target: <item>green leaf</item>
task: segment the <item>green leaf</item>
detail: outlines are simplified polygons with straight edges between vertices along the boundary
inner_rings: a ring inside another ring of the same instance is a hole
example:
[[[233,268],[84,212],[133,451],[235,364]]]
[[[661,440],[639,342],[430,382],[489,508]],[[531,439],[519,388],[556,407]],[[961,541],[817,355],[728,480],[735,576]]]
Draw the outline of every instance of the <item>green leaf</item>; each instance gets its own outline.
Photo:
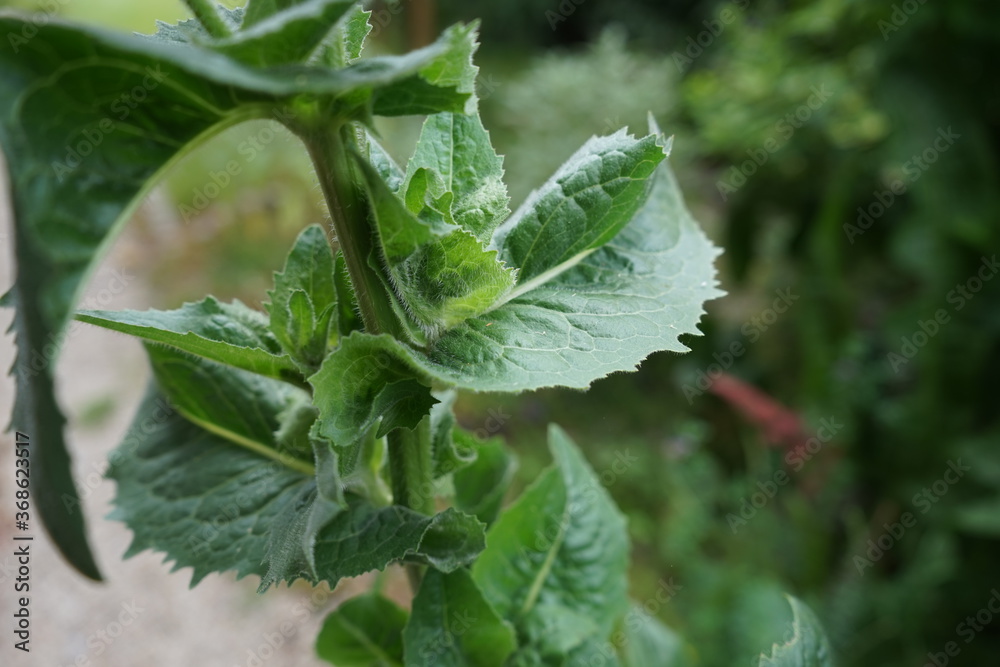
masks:
[[[337,477],[329,471],[337,465],[334,457],[324,458],[317,448],[316,476],[301,466],[289,467],[290,460],[256,447],[240,446],[182,417],[181,412],[154,392],[142,405],[124,442],[112,454],[109,476],[118,482],[113,517],[126,522],[135,535],[126,557],[150,549],[163,552],[180,567],[193,567],[192,586],[212,572],[236,571],[239,578],[251,573],[262,577],[261,589],[274,583],[302,578],[315,582],[326,579],[333,586],[343,577],[356,576],[404,559],[429,564],[443,571],[452,571],[470,563],[484,547],[484,526],[474,518],[451,509],[430,517],[399,506],[377,507],[364,498],[348,493],[340,501],[337,488],[326,488]]]
[[[409,189],[421,186],[413,180],[420,170],[427,170],[439,177],[445,192],[453,194],[449,200],[448,221],[460,226],[484,243],[488,243],[495,228],[509,213],[506,187],[502,180],[503,172],[502,159],[494,151],[488,133],[483,126],[478,114],[468,115],[449,113],[429,115],[425,122],[413,156],[407,166],[407,202],[411,201]],[[419,214],[421,209],[410,206],[411,213]],[[424,195],[420,194],[416,198],[422,200]]]
[[[390,336],[374,337],[356,332],[341,341],[340,346],[328,355],[320,370],[308,379],[314,390],[313,401],[321,416],[321,432],[339,447],[347,447],[358,440],[367,430],[378,424],[377,438],[396,428],[414,428],[436,402],[429,389],[412,378],[407,369],[390,355],[367,343],[370,338],[393,340]]]
[[[462,511],[476,516],[488,525],[492,524],[499,515],[503,500],[517,469],[517,460],[513,453],[509,451],[501,439],[493,438],[478,445],[475,449],[475,460],[454,473],[455,506]],[[455,433],[456,439],[473,439],[466,433],[458,429]]]
[[[448,111],[462,113],[470,113],[476,108],[475,84],[478,68],[472,63],[472,56],[478,48],[477,37],[478,21],[468,25],[458,25],[448,28],[435,44],[410,54],[414,62],[422,61],[414,75],[406,77],[394,77],[390,83],[374,91],[372,103],[373,113],[386,116],[426,114]]]
[[[205,429],[230,441],[308,473],[312,474],[312,465],[278,449],[276,434],[282,427],[281,416],[287,409],[309,399],[304,391],[285,383],[189,355],[167,347],[147,345],[147,350],[158,385],[172,404],[184,417]]]
[[[622,638],[619,648],[622,667],[649,667],[654,665],[665,667],[682,667],[688,663],[684,656],[684,644],[678,635],[660,622],[657,618],[647,613],[634,603],[621,625]]]
[[[338,294],[335,275],[335,257],[321,225],[311,225],[301,232],[287,258],[283,271],[274,275],[274,288],[268,292],[270,302],[264,305],[270,315],[270,327],[282,347],[305,368],[314,371],[325,356],[331,333],[331,320],[338,312]]]
[[[290,503],[297,503],[311,477],[248,449],[244,449],[185,420],[160,394],[152,393],[142,404],[122,444],[111,455],[108,476],[118,483],[111,517],[125,522],[134,533],[126,558],[148,549],[163,551],[175,564],[174,569],[193,567],[192,586],[211,573],[234,570],[240,578],[249,574],[264,575],[263,565],[270,533],[279,524],[276,520]]]
[[[226,39],[214,41],[211,45],[213,49],[242,62],[259,67],[271,67],[302,62],[319,47],[336,22],[355,4],[355,0],[306,0],[261,19],[255,10],[241,31]]]
[[[271,17],[280,12],[298,5],[302,4],[308,0],[249,0],[246,7],[244,18],[242,22],[242,28],[247,29],[262,21]]]
[[[445,224],[433,228],[413,215],[367,162],[359,158],[358,162],[366,179],[376,220],[383,257],[394,287],[408,311],[426,331],[434,333],[452,326],[485,311],[512,288],[515,281],[514,272],[499,262],[495,251],[486,251],[475,237],[464,230]]]
[[[416,667],[431,665],[438,667],[501,667],[517,645],[513,628],[499,617],[486,601],[467,571],[461,569],[448,574],[429,569],[414,600],[412,612],[403,633],[405,665]]]
[[[61,497],[77,500],[62,432],[63,419],[55,399],[52,378],[60,335],[81,286],[106,238],[127,215],[153,176],[177,156],[181,148],[215,125],[238,118],[232,112],[238,99],[229,87],[206,82],[199,76],[144,52],[174,50],[146,38],[114,35],[97,29],[77,30],[51,18],[46,24],[0,11],[0,34],[7,35],[0,50],[0,138],[10,174],[16,244],[17,280],[12,291],[18,308],[13,327],[18,344],[17,396],[12,427],[46,443],[33,460],[33,496],[44,524],[66,558],[87,577],[101,578],[86,543],[82,512],[68,510]],[[20,37],[28,27],[34,36],[29,40]]]
[[[774,644],[769,655],[761,654],[759,667],[834,667],[833,651],[817,618],[807,606],[796,598],[787,596],[793,612],[793,637],[782,644]]]
[[[366,142],[368,154],[368,161],[375,170],[380,178],[394,194],[398,192],[405,178],[405,174],[392,158],[371,133],[366,133]]]
[[[369,19],[372,12],[364,9],[361,3],[356,3],[341,20],[337,27],[334,37],[327,42],[321,60],[331,66],[338,68],[352,63],[360,57],[366,39],[372,28]]]
[[[624,519],[574,445],[560,429],[553,425],[549,432],[549,442],[558,467],[547,470],[489,529],[486,548],[473,567],[473,577],[491,604],[545,652],[565,653],[587,636],[586,624],[591,623],[598,636],[606,638],[627,606],[628,537]],[[576,627],[578,634],[569,636],[564,633]]]
[[[403,665],[403,629],[407,619],[407,613],[389,600],[376,594],[365,594],[346,601],[326,617],[316,642],[316,649],[319,657],[339,667],[388,667]]]
[[[615,372],[633,370],[650,353],[661,350],[687,352],[678,336],[695,333],[706,300],[718,297],[713,262],[719,251],[708,241],[684,206],[677,183],[666,162],[653,174],[649,197],[630,222],[610,243],[591,253],[572,267],[525,292],[523,282],[505,297],[505,302],[444,332],[425,352],[387,341],[368,343],[418,373],[428,383],[485,391],[517,392],[552,386],[586,388],[593,381]]]
[[[165,311],[156,310],[138,311],[131,310],[113,311],[81,311],[75,316],[80,321],[142,338],[146,341],[163,344],[200,357],[273,378],[294,378],[300,374],[291,359],[283,352],[278,342],[269,329],[267,317],[237,301],[226,305],[209,296],[201,302],[184,304],[180,309]]]
[[[592,138],[569,159],[544,186],[532,193],[521,207],[497,231],[492,243],[501,250],[501,259],[519,268],[519,291],[526,291],[533,284],[546,282],[549,272],[560,272],[578,263],[589,253],[607,243],[627,225],[645,201],[649,188],[649,178],[666,155],[654,135],[636,139],[622,130],[612,136]]]
[[[562,663],[562,667],[590,667],[598,663],[602,667],[619,667],[621,663],[608,642],[590,638],[572,651]],[[669,667],[669,663],[665,662],[660,657],[656,657],[652,662],[640,664],[645,667]],[[595,662],[595,657],[601,655],[600,662]]]
[[[334,583],[344,577],[356,576],[404,559],[429,564],[444,572],[451,572],[472,562],[485,546],[484,525],[474,518],[450,508],[433,516],[428,516],[397,505],[379,508],[353,496],[348,496],[349,510],[340,514],[317,535],[315,545],[316,571],[321,578]]]

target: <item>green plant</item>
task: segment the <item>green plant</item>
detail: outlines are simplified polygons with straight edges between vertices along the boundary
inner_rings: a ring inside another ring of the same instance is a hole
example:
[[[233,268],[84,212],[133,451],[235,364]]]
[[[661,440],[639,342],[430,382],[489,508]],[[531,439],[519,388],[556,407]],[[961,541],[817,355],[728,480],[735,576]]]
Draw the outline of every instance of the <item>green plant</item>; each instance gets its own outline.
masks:
[[[76,292],[101,249],[156,177],[190,147],[239,121],[275,118],[300,138],[314,165],[331,217],[334,245],[319,224],[303,230],[274,281],[265,313],[210,297],[169,311],[82,311],[77,319],[144,339],[156,379],[125,442],[113,453],[109,475],[118,483],[115,514],[135,533],[129,554],[152,548],[193,569],[193,584],[214,571],[259,575],[261,592],[282,581],[336,581],[399,562],[405,565],[415,595],[409,614],[374,592],[345,603],[327,619],[316,649],[335,665],[475,665],[680,664],[686,659],[669,630],[628,603],[628,538],[624,519],[570,439],[554,425],[548,437],[555,461],[511,507],[500,510],[513,462],[499,440],[481,441],[456,425],[451,409],[455,390],[521,392],[548,386],[584,387],[609,373],[630,370],[654,350],[685,351],[677,337],[695,333],[703,302],[716,296],[712,261],[717,253],[687,212],[665,158],[670,145],[651,119],[649,135],[638,139],[623,131],[590,140],[511,216],[501,164],[477,115],[474,87],[475,26],[453,26],[433,45],[403,56],[359,60],[369,13],[345,0],[252,0],[245,10],[230,11],[188,0],[198,20],[162,26],[156,37],[130,36],[4,13],[0,31],[17,37],[0,54],[0,137],[11,169],[18,280],[4,302],[16,308],[18,398],[12,425],[43,445],[32,452],[32,498],[50,533],[70,562],[91,579],[101,577],[86,540],[52,381],[52,362]],[[370,133],[372,116],[428,114],[414,154],[405,170],[394,164]],[[829,656],[812,615],[794,600],[795,632],[762,665],[828,665]]]

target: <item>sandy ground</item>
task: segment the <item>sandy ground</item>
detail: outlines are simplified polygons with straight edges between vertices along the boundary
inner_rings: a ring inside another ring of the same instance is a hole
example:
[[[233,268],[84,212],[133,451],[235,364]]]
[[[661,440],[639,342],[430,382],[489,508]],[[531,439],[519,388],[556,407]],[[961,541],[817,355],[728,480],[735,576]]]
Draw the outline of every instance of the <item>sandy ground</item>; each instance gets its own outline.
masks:
[[[312,644],[326,612],[364,583],[348,582],[335,592],[303,586],[256,595],[257,579],[212,575],[189,591],[190,570],[170,574],[161,554],[146,552],[126,561],[121,560],[131,538],[124,524],[107,520],[115,483],[102,479],[106,458],[124,434],[148,378],[144,354],[138,342],[88,326],[76,324],[57,365],[59,400],[70,420],[68,434],[77,482],[83,493],[91,543],[106,580],[99,585],[82,578],[63,561],[36,520],[32,522],[31,602],[31,654],[14,650],[10,616],[14,608],[13,507],[13,434],[0,435],[0,612],[3,616],[0,665],[49,667],[88,666],[212,667],[311,666],[323,664],[313,654]],[[146,289],[131,271],[153,254],[137,246],[139,238],[126,231],[94,276],[84,297],[112,309],[147,306]],[[0,191],[0,291],[6,291],[13,279],[11,222],[6,192]],[[98,427],[81,427],[81,416],[100,402],[111,399],[114,406]],[[0,376],[0,418],[6,426],[13,400],[14,380]],[[0,365],[5,371],[14,361],[13,338],[6,334],[0,340]],[[10,310],[1,310],[0,329],[6,331],[13,317]]]

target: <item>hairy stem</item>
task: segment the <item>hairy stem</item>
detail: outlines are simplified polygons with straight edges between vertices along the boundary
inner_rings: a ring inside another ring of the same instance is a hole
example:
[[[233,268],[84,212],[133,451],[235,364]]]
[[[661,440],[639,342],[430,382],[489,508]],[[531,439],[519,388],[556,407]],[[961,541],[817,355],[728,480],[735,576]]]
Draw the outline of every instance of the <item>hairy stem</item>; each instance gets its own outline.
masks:
[[[369,207],[349,151],[357,151],[357,141],[351,124],[333,124],[324,126],[322,122],[295,128],[308,148],[326,200],[339,246],[344,256],[366,332],[373,334],[386,333],[403,340],[405,335],[381,278],[368,261],[376,252],[374,232],[369,219]],[[396,429],[387,435],[389,467],[392,485],[393,503],[430,515],[435,513],[430,426],[430,419],[427,415],[415,429]],[[419,589],[423,567],[410,563],[405,567],[414,593]]]
[[[387,437],[390,473],[392,482],[392,490],[395,504],[402,505],[424,514],[431,515],[435,512],[433,481],[433,463],[429,416],[426,416],[414,430],[400,428],[389,433]],[[414,595],[419,589],[424,567],[416,564],[406,564],[406,571]]]
[[[188,6],[199,22],[211,36],[217,39],[221,39],[231,36],[231,32],[228,27],[218,13],[211,0],[184,0],[185,4]]]
[[[380,278],[367,261],[374,251],[373,231],[368,220],[368,208],[355,175],[355,168],[347,151],[354,143],[350,124],[344,124],[306,134],[303,138],[311,156],[329,211],[337,240],[345,259],[366,331],[373,334],[388,333],[399,336],[399,325]]]

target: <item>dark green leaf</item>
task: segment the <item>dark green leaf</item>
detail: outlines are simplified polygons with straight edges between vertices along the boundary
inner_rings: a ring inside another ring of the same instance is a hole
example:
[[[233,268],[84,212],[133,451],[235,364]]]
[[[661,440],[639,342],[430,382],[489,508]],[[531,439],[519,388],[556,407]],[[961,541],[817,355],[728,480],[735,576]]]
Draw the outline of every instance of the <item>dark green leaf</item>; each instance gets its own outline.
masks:
[[[348,499],[349,509],[340,514],[317,535],[314,553],[317,573],[321,579],[334,582],[344,577],[356,576],[404,559],[431,564],[440,570],[449,572],[468,564],[482,551],[484,544],[484,526],[474,518],[449,509],[434,516],[426,516],[400,506],[377,508],[351,495]]]
[[[415,667],[431,665],[438,667],[501,667],[516,646],[514,631],[510,625],[501,619],[485,600],[467,570],[460,569],[448,574],[431,569],[425,574],[418,593],[413,602],[413,609],[403,634],[405,654],[405,665]]]
[[[165,311],[154,310],[140,311],[80,311],[76,317],[81,321],[142,338],[147,341],[164,344],[200,357],[273,378],[291,378],[299,374],[291,358],[284,354],[278,342],[269,329],[267,317],[237,301],[225,304],[210,296],[200,302],[184,304],[180,309]]]
[[[123,443],[111,455],[108,476],[118,482],[112,517],[126,522],[134,535],[126,558],[148,549],[164,552],[175,564],[174,569],[193,567],[192,586],[211,573],[235,570],[238,577],[264,574],[263,562],[272,530],[281,525],[276,519],[291,505],[298,503],[310,484],[310,477],[250,450],[242,448],[181,418],[177,411],[158,394],[151,394],[140,408]]]
[[[549,440],[557,466],[545,472],[489,529],[486,549],[473,566],[473,576],[486,597],[504,618],[512,621],[543,653],[564,654],[590,634],[606,638],[627,606],[627,585],[628,537],[624,519],[575,446],[559,428],[553,425],[550,429]]]
[[[171,348],[147,344],[147,350],[159,387],[180,413],[203,428],[232,442],[311,474],[311,462],[298,459],[286,452],[277,449],[275,433],[282,427],[280,416],[291,406],[296,405],[307,399],[305,392],[285,383],[188,355]]]
[[[351,599],[343,603],[325,619],[316,643],[317,654],[323,659],[339,667],[390,667],[403,665],[403,628],[407,620],[407,613],[390,601],[376,594],[366,594]]]

